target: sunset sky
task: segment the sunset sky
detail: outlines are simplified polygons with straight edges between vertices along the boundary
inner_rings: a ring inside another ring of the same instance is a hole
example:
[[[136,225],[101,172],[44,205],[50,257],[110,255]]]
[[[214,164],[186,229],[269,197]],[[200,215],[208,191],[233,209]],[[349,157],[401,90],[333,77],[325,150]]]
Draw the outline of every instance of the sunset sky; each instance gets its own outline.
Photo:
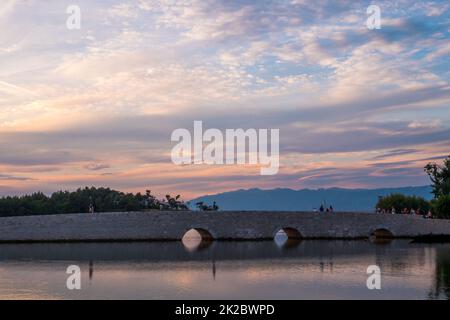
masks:
[[[439,161],[450,152],[450,1],[344,1],[276,0],[272,1],[144,0],[128,1],[48,0],[1,0],[0,10],[0,195],[19,194],[39,190],[48,193],[61,189],[72,190],[82,186],[108,186],[119,190],[136,192],[151,188],[156,194],[179,193],[185,198],[242,188],[316,188],[323,187],[370,188],[429,184],[422,167],[429,161]],[[193,120],[202,120],[205,128],[280,128],[280,172],[275,176],[261,176],[258,166],[173,165],[171,161],[171,133],[178,128],[193,129]],[[381,30],[368,30],[366,9],[371,3],[381,7]],[[69,30],[66,26],[68,5],[78,5],[81,10],[81,30]]]

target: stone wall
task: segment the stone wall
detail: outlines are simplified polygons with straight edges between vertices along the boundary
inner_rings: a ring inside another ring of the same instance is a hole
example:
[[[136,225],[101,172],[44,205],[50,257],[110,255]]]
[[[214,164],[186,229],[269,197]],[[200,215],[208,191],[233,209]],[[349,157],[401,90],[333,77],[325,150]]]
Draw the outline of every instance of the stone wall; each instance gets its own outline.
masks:
[[[232,240],[270,239],[282,228],[296,228],[304,238],[365,238],[369,236],[376,230],[384,229],[390,232],[394,237],[412,237],[421,235],[436,234],[450,235],[450,220],[430,220],[417,216],[357,213],[318,213],[296,212],[137,212],[53,215],[0,218],[0,241],[115,241],[138,240],[180,240],[188,230],[194,228],[199,230],[215,239],[224,240]]]

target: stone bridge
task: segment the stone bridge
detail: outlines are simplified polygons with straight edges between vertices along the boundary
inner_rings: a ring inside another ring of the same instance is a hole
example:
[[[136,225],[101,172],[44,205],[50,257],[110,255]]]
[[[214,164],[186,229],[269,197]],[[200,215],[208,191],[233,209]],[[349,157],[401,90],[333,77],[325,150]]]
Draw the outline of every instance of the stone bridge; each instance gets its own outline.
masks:
[[[253,211],[239,212],[235,211],[211,212],[165,212],[158,211],[154,212],[141,212],[64,214],[40,216],[6,217],[0,218],[0,242],[67,241],[122,241],[159,240],[181,240],[188,230],[194,229],[198,231],[204,240],[253,240],[272,239],[281,229],[292,239],[306,238],[315,239],[357,239],[373,237],[387,238],[391,237],[406,238],[429,235],[450,235],[450,220],[434,220],[424,219],[420,216],[360,213],[330,213]]]

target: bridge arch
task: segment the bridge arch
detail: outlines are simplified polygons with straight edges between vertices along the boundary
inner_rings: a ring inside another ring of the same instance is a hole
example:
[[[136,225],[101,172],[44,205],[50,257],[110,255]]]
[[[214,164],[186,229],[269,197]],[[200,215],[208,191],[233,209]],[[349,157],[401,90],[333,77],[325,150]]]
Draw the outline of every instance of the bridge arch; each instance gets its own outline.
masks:
[[[292,227],[281,227],[276,230],[274,234],[274,237],[280,234],[284,234],[288,239],[302,239],[303,237],[303,236],[300,231],[296,228]]]
[[[205,228],[194,227],[185,230],[182,236],[181,241],[186,250],[190,252],[198,251],[209,248],[213,242],[214,238],[213,234]]]
[[[278,227],[273,234],[273,237],[276,241],[277,237],[280,237],[284,238],[289,241],[294,240],[300,240],[304,237],[303,236],[300,231],[296,228],[292,227]]]
[[[387,228],[385,227],[377,227],[379,228],[374,228],[370,233],[369,237],[375,239],[392,239],[395,237],[393,232]]]
[[[185,239],[185,237],[190,236],[194,237],[196,235],[200,237],[201,241],[213,241],[215,238],[212,233],[205,228],[199,227],[192,227],[185,230],[184,230],[181,240]]]
[[[296,228],[292,227],[282,227],[276,229],[273,236],[276,245],[284,249],[288,248],[295,247],[300,243],[303,237],[303,236],[300,231]]]

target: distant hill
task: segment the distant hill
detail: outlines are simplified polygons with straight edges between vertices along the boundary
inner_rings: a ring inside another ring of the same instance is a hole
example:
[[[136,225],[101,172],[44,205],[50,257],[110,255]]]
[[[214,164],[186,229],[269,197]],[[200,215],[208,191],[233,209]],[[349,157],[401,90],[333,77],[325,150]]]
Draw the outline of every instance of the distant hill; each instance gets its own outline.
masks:
[[[191,200],[190,203],[191,208],[195,208],[195,203],[201,201],[210,204],[214,201],[216,201],[221,210],[275,210],[298,211],[309,211],[319,208],[321,204],[332,205],[336,211],[354,211],[373,212],[379,196],[384,196],[393,193],[400,193],[406,195],[414,195],[422,197],[428,200],[432,199],[431,186],[419,186],[417,187],[385,188],[379,189],[347,189],[339,188],[319,189],[315,190],[307,189],[296,190],[290,189],[277,189],[265,190],[257,189],[239,190],[204,196]]]

